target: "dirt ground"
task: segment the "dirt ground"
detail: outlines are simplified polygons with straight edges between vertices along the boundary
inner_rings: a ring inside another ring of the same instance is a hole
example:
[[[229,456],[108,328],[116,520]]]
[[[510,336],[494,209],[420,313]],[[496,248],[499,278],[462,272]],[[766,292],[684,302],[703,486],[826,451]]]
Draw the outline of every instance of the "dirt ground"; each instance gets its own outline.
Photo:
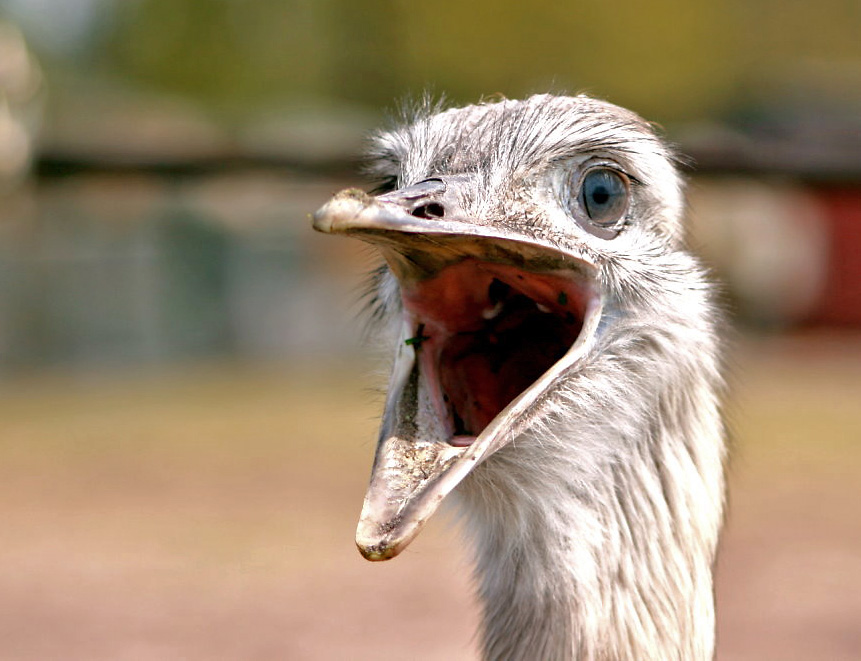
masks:
[[[358,370],[257,369],[215,365],[161,373],[96,377],[42,376],[6,380],[0,388],[0,660],[290,659],[458,660],[476,658],[477,607],[471,595],[469,562],[456,531],[440,517],[394,562],[373,564],[360,559],[352,540],[373,450],[380,396],[368,392],[369,379]],[[726,661],[826,659],[833,661],[861,659],[861,338],[815,337],[743,342],[734,359],[734,394],[729,408],[736,445],[731,472],[731,506],[718,569],[719,659]]]

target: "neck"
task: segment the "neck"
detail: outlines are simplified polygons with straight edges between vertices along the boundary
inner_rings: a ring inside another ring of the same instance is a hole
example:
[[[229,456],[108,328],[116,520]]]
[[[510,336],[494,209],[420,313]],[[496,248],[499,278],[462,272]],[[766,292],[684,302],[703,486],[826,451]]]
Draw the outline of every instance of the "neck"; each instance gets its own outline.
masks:
[[[706,378],[682,380],[668,370],[679,361],[663,362],[665,374],[647,369],[651,398],[642,396],[638,407],[628,391],[613,415],[606,415],[615,376],[597,365],[594,374],[580,374],[590,392],[571,384],[569,401],[559,402],[556,415],[551,409],[541,435],[525,436],[498,452],[475,470],[461,490],[461,502],[468,529],[474,534],[479,592],[484,608],[483,642],[485,660],[567,659],[712,659],[714,651],[714,616],[712,568],[722,513],[723,493],[721,427],[715,393]],[[613,423],[598,424],[597,416]],[[610,376],[603,384],[599,375]]]

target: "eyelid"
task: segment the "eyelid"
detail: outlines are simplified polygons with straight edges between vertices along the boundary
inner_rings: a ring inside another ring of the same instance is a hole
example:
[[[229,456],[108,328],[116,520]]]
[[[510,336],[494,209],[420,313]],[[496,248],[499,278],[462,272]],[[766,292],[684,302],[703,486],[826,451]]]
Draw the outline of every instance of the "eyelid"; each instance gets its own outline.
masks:
[[[629,182],[633,185],[640,186],[644,185],[642,181],[629,173],[621,170],[619,172],[628,178]]]
[[[627,178],[631,183],[640,186],[644,185],[641,180],[629,172],[618,162],[611,158],[598,155],[595,155],[578,164],[575,169],[579,174],[579,180],[582,181],[582,178],[590,171],[595,168],[605,168],[610,169]]]
[[[611,170],[628,180],[631,184],[642,185],[642,182],[637,178],[629,173],[613,161],[598,160],[593,162],[587,162],[584,166],[580,168],[580,172],[579,181],[582,182],[586,175],[593,170],[598,169],[606,169]]]

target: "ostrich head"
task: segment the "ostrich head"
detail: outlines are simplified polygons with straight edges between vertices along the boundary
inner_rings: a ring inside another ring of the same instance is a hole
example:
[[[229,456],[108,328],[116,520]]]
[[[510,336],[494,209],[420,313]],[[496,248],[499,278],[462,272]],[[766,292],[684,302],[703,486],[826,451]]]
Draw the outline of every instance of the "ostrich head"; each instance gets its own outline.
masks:
[[[373,471],[356,535],[364,557],[381,561],[399,554],[450,492],[454,492],[475,545],[478,587],[484,606],[483,645],[487,659],[706,659],[713,655],[714,615],[711,571],[722,514],[724,445],[718,398],[720,378],[712,295],[697,261],[682,248],[682,186],[668,149],[640,116],[593,98],[545,96],[418,113],[405,126],[376,135],[370,169],[389,185],[375,197],[355,190],[342,191],[314,215],[316,230],[358,237],[379,247],[387,265],[376,274],[376,313],[395,322],[399,336]]]

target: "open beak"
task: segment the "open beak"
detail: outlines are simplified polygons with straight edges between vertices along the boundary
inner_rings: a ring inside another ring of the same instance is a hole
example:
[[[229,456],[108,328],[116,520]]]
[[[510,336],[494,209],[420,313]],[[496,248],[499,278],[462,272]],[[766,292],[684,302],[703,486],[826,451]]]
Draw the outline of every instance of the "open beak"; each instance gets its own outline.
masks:
[[[355,538],[361,552],[369,561],[393,558],[408,545],[445,497],[476,465],[526,431],[540,406],[543,394],[588,351],[595,337],[602,305],[594,266],[575,248],[565,248],[483,219],[470,219],[461,210],[462,189],[472,183],[467,175],[431,179],[375,198],[353,188],[340,192],[314,215],[315,230],[357,237],[378,247],[399,282],[403,308],[401,329],[370,483]]]

